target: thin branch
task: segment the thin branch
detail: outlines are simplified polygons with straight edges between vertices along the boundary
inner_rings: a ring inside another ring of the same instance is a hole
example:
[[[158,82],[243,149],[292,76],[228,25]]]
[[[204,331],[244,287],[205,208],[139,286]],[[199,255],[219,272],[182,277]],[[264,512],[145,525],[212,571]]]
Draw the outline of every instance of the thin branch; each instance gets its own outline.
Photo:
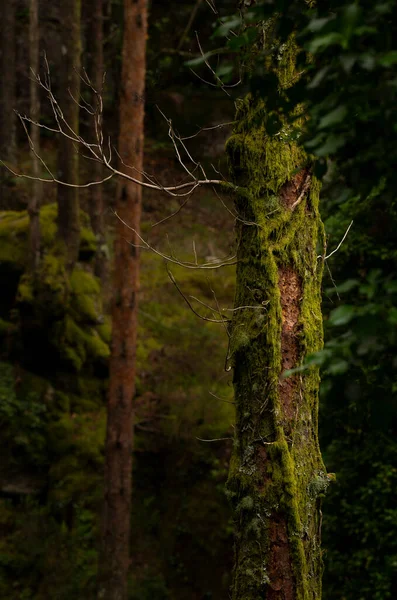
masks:
[[[214,187],[213,190],[218,199],[226,210],[238,221],[243,223],[244,225],[261,227],[260,225],[254,222],[246,221],[239,217],[237,213],[235,213],[230,209],[219,195]]]
[[[196,137],[201,133],[204,131],[208,131],[221,128],[228,126],[233,125],[237,122],[235,121],[230,121],[232,122],[227,122],[218,124],[214,126],[200,128],[195,134],[188,136],[182,137],[179,139],[184,140],[188,140]]]
[[[346,238],[349,232],[349,231],[353,224],[353,220],[352,220],[349,225],[343,237],[336,248],[328,255],[324,256],[321,255],[317,256],[317,260],[318,259],[322,258],[325,262],[327,260],[334,254],[338,251]]]
[[[192,11],[191,12],[190,17],[183,32],[179,42],[176,49],[179,52],[182,47],[190,30],[202,1],[203,0],[197,0],[195,5]]]
[[[96,103],[95,109],[81,97],[83,104],[69,91],[72,100],[92,116],[94,123],[96,143],[89,143],[77,133],[73,129],[65,119],[64,115],[52,91],[50,69],[46,55],[44,55],[45,69],[43,80],[40,75],[32,73],[38,85],[46,92],[53,114],[55,125],[51,126],[45,125],[25,115],[17,114],[24,128],[32,152],[49,174],[49,178],[36,178],[32,176],[19,173],[4,165],[14,176],[29,179],[36,179],[45,183],[51,182],[69,187],[82,188],[98,185],[107,181],[116,175],[133,183],[149,189],[161,191],[166,193],[173,197],[189,198],[193,191],[199,187],[206,185],[216,186],[226,183],[220,179],[210,179],[206,174],[201,164],[194,160],[185,144],[183,139],[174,130],[170,119],[163,115],[169,126],[169,136],[172,141],[179,163],[189,176],[190,180],[174,185],[162,185],[146,173],[135,169],[137,176],[131,175],[112,166],[112,145],[109,137],[107,144],[108,148],[106,154],[103,145],[104,140],[102,127],[103,115],[103,102],[101,94],[95,89],[85,71],[80,74],[81,80],[95,93]],[[102,163],[111,174],[98,181],[94,181],[84,184],[70,184],[54,176],[47,164],[36,150],[29,135],[27,123],[52,133],[59,134],[67,138],[78,148],[83,147],[82,155],[88,158]],[[193,164],[195,169],[189,169],[183,161],[179,146]],[[198,178],[194,173],[198,168],[201,172],[202,178]],[[121,165],[128,167],[119,156]],[[232,184],[228,184],[234,188]]]
[[[199,441],[206,442],[215,442],[228,440],[232,440],[235,438],[229,437],[218,438],[210,439],[204,439],[197,437],[195,438]]]
[[[166,265],[167,273],[171,281],[174,285],[179,293],[182,297],[193,313],[202,320],[214,323],[224,323],[224,319],[213,319],[205,317],[204,316],[199,314],[194,308],[186,296],[182,291],[176,281],[175,278],[171,272],[168,267],[168,265]]]
[[[197,265],[193,263],[180,261],[176,259],[171,255],[167,255],[161,252],[149,244],[135,229],[130,226],[120,217],[116,211],[113,211],[114,215],[130,230],[131,230],[142,243],[144,245],[133,244],[129,242],[132,246],[152,251],[166,261],[190,269],[198,269],[211,270],[234,265],[238,262],[235,260],[236,256],[234,255],[218,263],[210,262]]]
[[[0,164],[3,166],[16,177],[39,181],[45,183],[54,183],[62,185],[66,187],[79,188],[87,188],[95,185],[99,185],[104,183],[114,177],[113,173],[99,181],[91,181],[87,183],[83,184],[71,184],[67,182],[58,179],[54,177],[50,179],[32,176],[25,174],[18,173],[9,167],[5,162],[0,159]]]
[[[157,222],[150,226],[153,228],[161,224],[177,215],[183,208],[186,205],[190,198],[190,194],[183,202],[176,211],[175,211],[166,217]]]
[[[213,397],[223,402],[234,405],[236,404],[235,402],[219,396],[210,391],[207,392]]]
[[[305,196],[310,186],[311,179],[311,175],[309,172],[306,177],[302,187],[301,192],[297,199],[291,206],[291,210],[293,210],[302,200]]]

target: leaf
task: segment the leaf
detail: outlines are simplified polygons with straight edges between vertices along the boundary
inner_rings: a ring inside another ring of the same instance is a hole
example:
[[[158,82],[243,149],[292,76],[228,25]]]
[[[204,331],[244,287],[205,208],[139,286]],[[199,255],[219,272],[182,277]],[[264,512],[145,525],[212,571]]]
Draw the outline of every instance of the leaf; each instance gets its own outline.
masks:
[[[357,56],[352,54],[342,54],[339,59],[341,64],[343,68],[346,73],[350,73],[351,70],[357,60]]]
[[[387,53],[378,59],[379,64],[385,67],[388,67],[393,65],[397,63],[397,50],[393,50],[393,51]]]
[[[355,306],[351,305],[341,305],[335,309],[331,312],[329,318],[328,323],[333,326],[339,326],[344,325],[350,322],[354,318],[356,311]]]
[[[345,373],[348,369],[349,365],[347,361],[343,360],[339,360],[339,361],[332,362],[327,368],[327,373],[331,375],[339,375]]]
[[[344,46],[345,42],[343,37],[340,33],[332,32],[325,35],[316,37],[308,44],[307,48],[312,54],[316,54],[318,51],[323,50],[330,46],[335,45],[339,45]]]
[[[397,325],[397,307],[393,307],[389,310],[388,321],[391,325]]]
[[[325,157],[333,154],[334,153],[345,144],[345,139],[341,136],[329,135],[325,140],[324,144],[316,148],[318,149],[313,150],[313,154],[318,157]]]
[[[333,125],[342,122],[345,117],[347,113],[347,108],[343,105],[338,107],[321,118],[317,128],[322,129],[327,128]]]
[[[331,66],[327,65],[318,71],[314,77],[310,82],[307,87],[309,88],[307,89],[313,89],[319,86],[320,83],[322,82],[329,71]]]
[[[321,30],[327,24],[336,17],[332,16],[331,17],[317,18],[311,20],[307,28],[309,31],[313,32],[317,32]]]
[[[208,52],[198,57],[185,62],[185,65],[191,67],[198,66],[202,64],[211,56],[211,52]]]
[[[228,35],[231,30],[240,26],[242,22],[241,16],[237,15],[232,15],[232,16],[223,20],[220,26],[216,28],[213,34],[213,37],[224,37]]]
[[[218,69],[215,71],[219,78],[226,77],[232,74],[234,69],[233,65],[227,64],[229,65],[225,64],[224,65],[220,65]]]
[[[351,291],[353,289],[359,285],[359,281],[356,279],[349,279],[337,286],[329,288],[326,291],[327,294],[338,293],[343,293]]]
[[[237,36],[233,36],[228,43],[228,48],[233,51],[236,51],[240,49],[245,46],[250,46],[255,41],[259,34],[258,28],[253,27],[249,27],[251,28],[246,29],[243,33]]]

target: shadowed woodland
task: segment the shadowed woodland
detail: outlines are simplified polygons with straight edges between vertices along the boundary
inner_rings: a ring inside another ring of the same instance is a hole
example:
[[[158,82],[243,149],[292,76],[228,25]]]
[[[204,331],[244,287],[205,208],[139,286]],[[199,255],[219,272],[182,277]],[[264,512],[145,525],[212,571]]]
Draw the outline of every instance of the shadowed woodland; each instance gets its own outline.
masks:
[[[397,380],[396,178],[397,151],[397,9],[394,2],[279,0],[194,0],[175,3],[141,0],[11,0],[1,2],[0,185],[0,599],[8,600],[382,600],[397,598]]]

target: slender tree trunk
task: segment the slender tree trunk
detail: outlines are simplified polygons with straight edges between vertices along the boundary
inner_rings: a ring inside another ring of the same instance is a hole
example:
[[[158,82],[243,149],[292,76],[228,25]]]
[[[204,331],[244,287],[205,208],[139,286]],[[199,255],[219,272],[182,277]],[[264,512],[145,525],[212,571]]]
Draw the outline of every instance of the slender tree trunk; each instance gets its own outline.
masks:
[[[80,76],[81,44],[80,33],[81,23],[81,0],[62,0],[60,12],[62,28],[60,93],[59,91],[60,105],[67,123],[77,134],[79,129],[79,112]],[[79,203],[78,189],[76,188],[58,185],[58,228],[65,245],[68,267],[72,268],[78,257],[80,238]],[[77,150],[66,136],[60,136],[58,159],[58,174],[60,179],[68,183],[76,185],[79,183],[79,163]],[[70,95],[72,94],[76,101]]]
[[[288,125],[281,136],[267,136],[259,114],[264,108],[260,101],[248,98],[238,107],[236,128],[227,146],[235,182],[239,187],[236,193],[236,207],[241,219],[238,223],[238,262],[235,307],[258,306],[235,311],[231,334],[230,349],[233,362],[236,409],[235,441],[227,485],[235,513],[236,535],[232,600],[320,600],[322,564],[320,545],[320,498],[329,484],[319,449],[317,423],[319,376],[316,366],[284,379],[283,371],[298,367],[307,355],[321,348],[322,338],[321,294],[322,260],[317,258],[321,253],[324,236],[318,209],[319,185],[312,175],[307,157],[297,145],[288,139]],[[279,67],[285,70],[285,81],[292,79],[287,65],[293,63],[294,46],[291,42]]]
[[[11,164],[15,163],[16,153],[16,117],[14,111],[16,107],[15,78],[15,12],[16,4],[15,0],[9,0],[1,3],[0,18],[1,16],[1,68],[0,105],[0,159]],[[9,208],[10,201],[7,181],[10,177],[8,172],[2,167],[0,167],[0,209],[5,209]]]
[[[103,186],[97,185],[90,188],[89,212],[92,228],[98,239],[98,250],[95,262],[95,272],[102,280],[106,279],[108,261],[104,248],[106,242],[105,237],[104,212],[104,201]],[[92,0],[91,48],[92,82],[94,87],[98,93],[102,94],[104,70],[103,37],[103,0]],[[103,167],[101,163],[93,161],[92,164],[92,179],[97,181],[102,179],[103,175]]]
[[[36,179],[33,183],[32,195],[29,201],[28,210],[30,219],[29,230],[29,242],[30,264],[31,272],[35,272],[39,264],[40,256],[40,229],[39,212],[41,203],[42,189],[42,183]],[[39,5],[38,0],[30,0],[29,25],[29,49],[30,67],[34,73],[38,73],[39,69]],[[40,109],[39,88],[33,77],[31,77],[30,84],[30,116],[35,121],[39,120]],[[30,132],[32,142],[38,154],[40,150],[40,132],[39,128],[32,125]],[[33,171],[33,176],[37,178],[40,173],[40,166],[38,157],[33,155],[32,159]]]
[[[135,392],[135,370],[137,327],[137,297],[139,286],[139,251],[133,244],[138,242],[136,235],[124,225],[122,220],[139,232],[140,224],[142,191],[141,186],[121,180],[117,195],[117,212],[120,219],[116,221],[112,323],[112,342],[110,366],[110,386],[108,398],[108,413],[105,455],[105,487],[102,541],[102,551],[99,569],[99,589],[98,598],[108,600],[126,600],[129,557],[133,436],[133,400]],[[145,63],[147,27],[147,0],[124,0],[124,28],[122,58],[122,79],[120,109],[119,153],[125,163],[134,167],[139,174],[143,167]]]

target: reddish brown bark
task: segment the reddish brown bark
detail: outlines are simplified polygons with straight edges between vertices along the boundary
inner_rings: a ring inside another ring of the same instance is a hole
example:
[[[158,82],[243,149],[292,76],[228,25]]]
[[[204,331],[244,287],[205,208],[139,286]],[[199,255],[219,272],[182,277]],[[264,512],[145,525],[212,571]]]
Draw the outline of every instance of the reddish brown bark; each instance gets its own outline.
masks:
[[[279,515],[275,514],[270,521],[269,534],[269,578],[271,583],[268,592],[266,596],[266,600],[295,600],[295,585],[291,561],[290,550],[286,520]]]
[[[110,366],[110,381],[105,456],[105,488],[102,539],[102,553],[100,563],[98,598],[108,600],[127,600],[127,580],[130,556],[129,551],[131,499],[131,480],[133,441],[133,400],[135,392],[135,370],[137,327],[137,297],[139,286],[139,251],[134,245],[139,239],[123,222],[139,232],[140,223],[142,186],[123,180],[119,185],[116,208],[119,218],[116,222],[116,232],[114,254],[114,271],[112,323],[112,342]],[[124,32],[122,58],[122,81],[120,107],[119,153],[125,163],[135,168],[137,173],[141,172],[143,164],[145,67],[147,27],[147,0],[124,0]]]
[[[298,339],[299,325],[298,325],[300,310],[299,306],[302,293],[302,286],[299,275],[290,267],[283,267],[279,269],[278,275],[282,313],[281,349],[282,359],[282,372],[295,368],[298,364],[299,360],[299,348]],[[298,377],[294,375],[289,377],[281,379],[279,384],[280,388],[279,392],[281,405],[283,410],[283,417],[291,424],[296,417],[297,401],[296,396],[296,392],[298,381]]]

